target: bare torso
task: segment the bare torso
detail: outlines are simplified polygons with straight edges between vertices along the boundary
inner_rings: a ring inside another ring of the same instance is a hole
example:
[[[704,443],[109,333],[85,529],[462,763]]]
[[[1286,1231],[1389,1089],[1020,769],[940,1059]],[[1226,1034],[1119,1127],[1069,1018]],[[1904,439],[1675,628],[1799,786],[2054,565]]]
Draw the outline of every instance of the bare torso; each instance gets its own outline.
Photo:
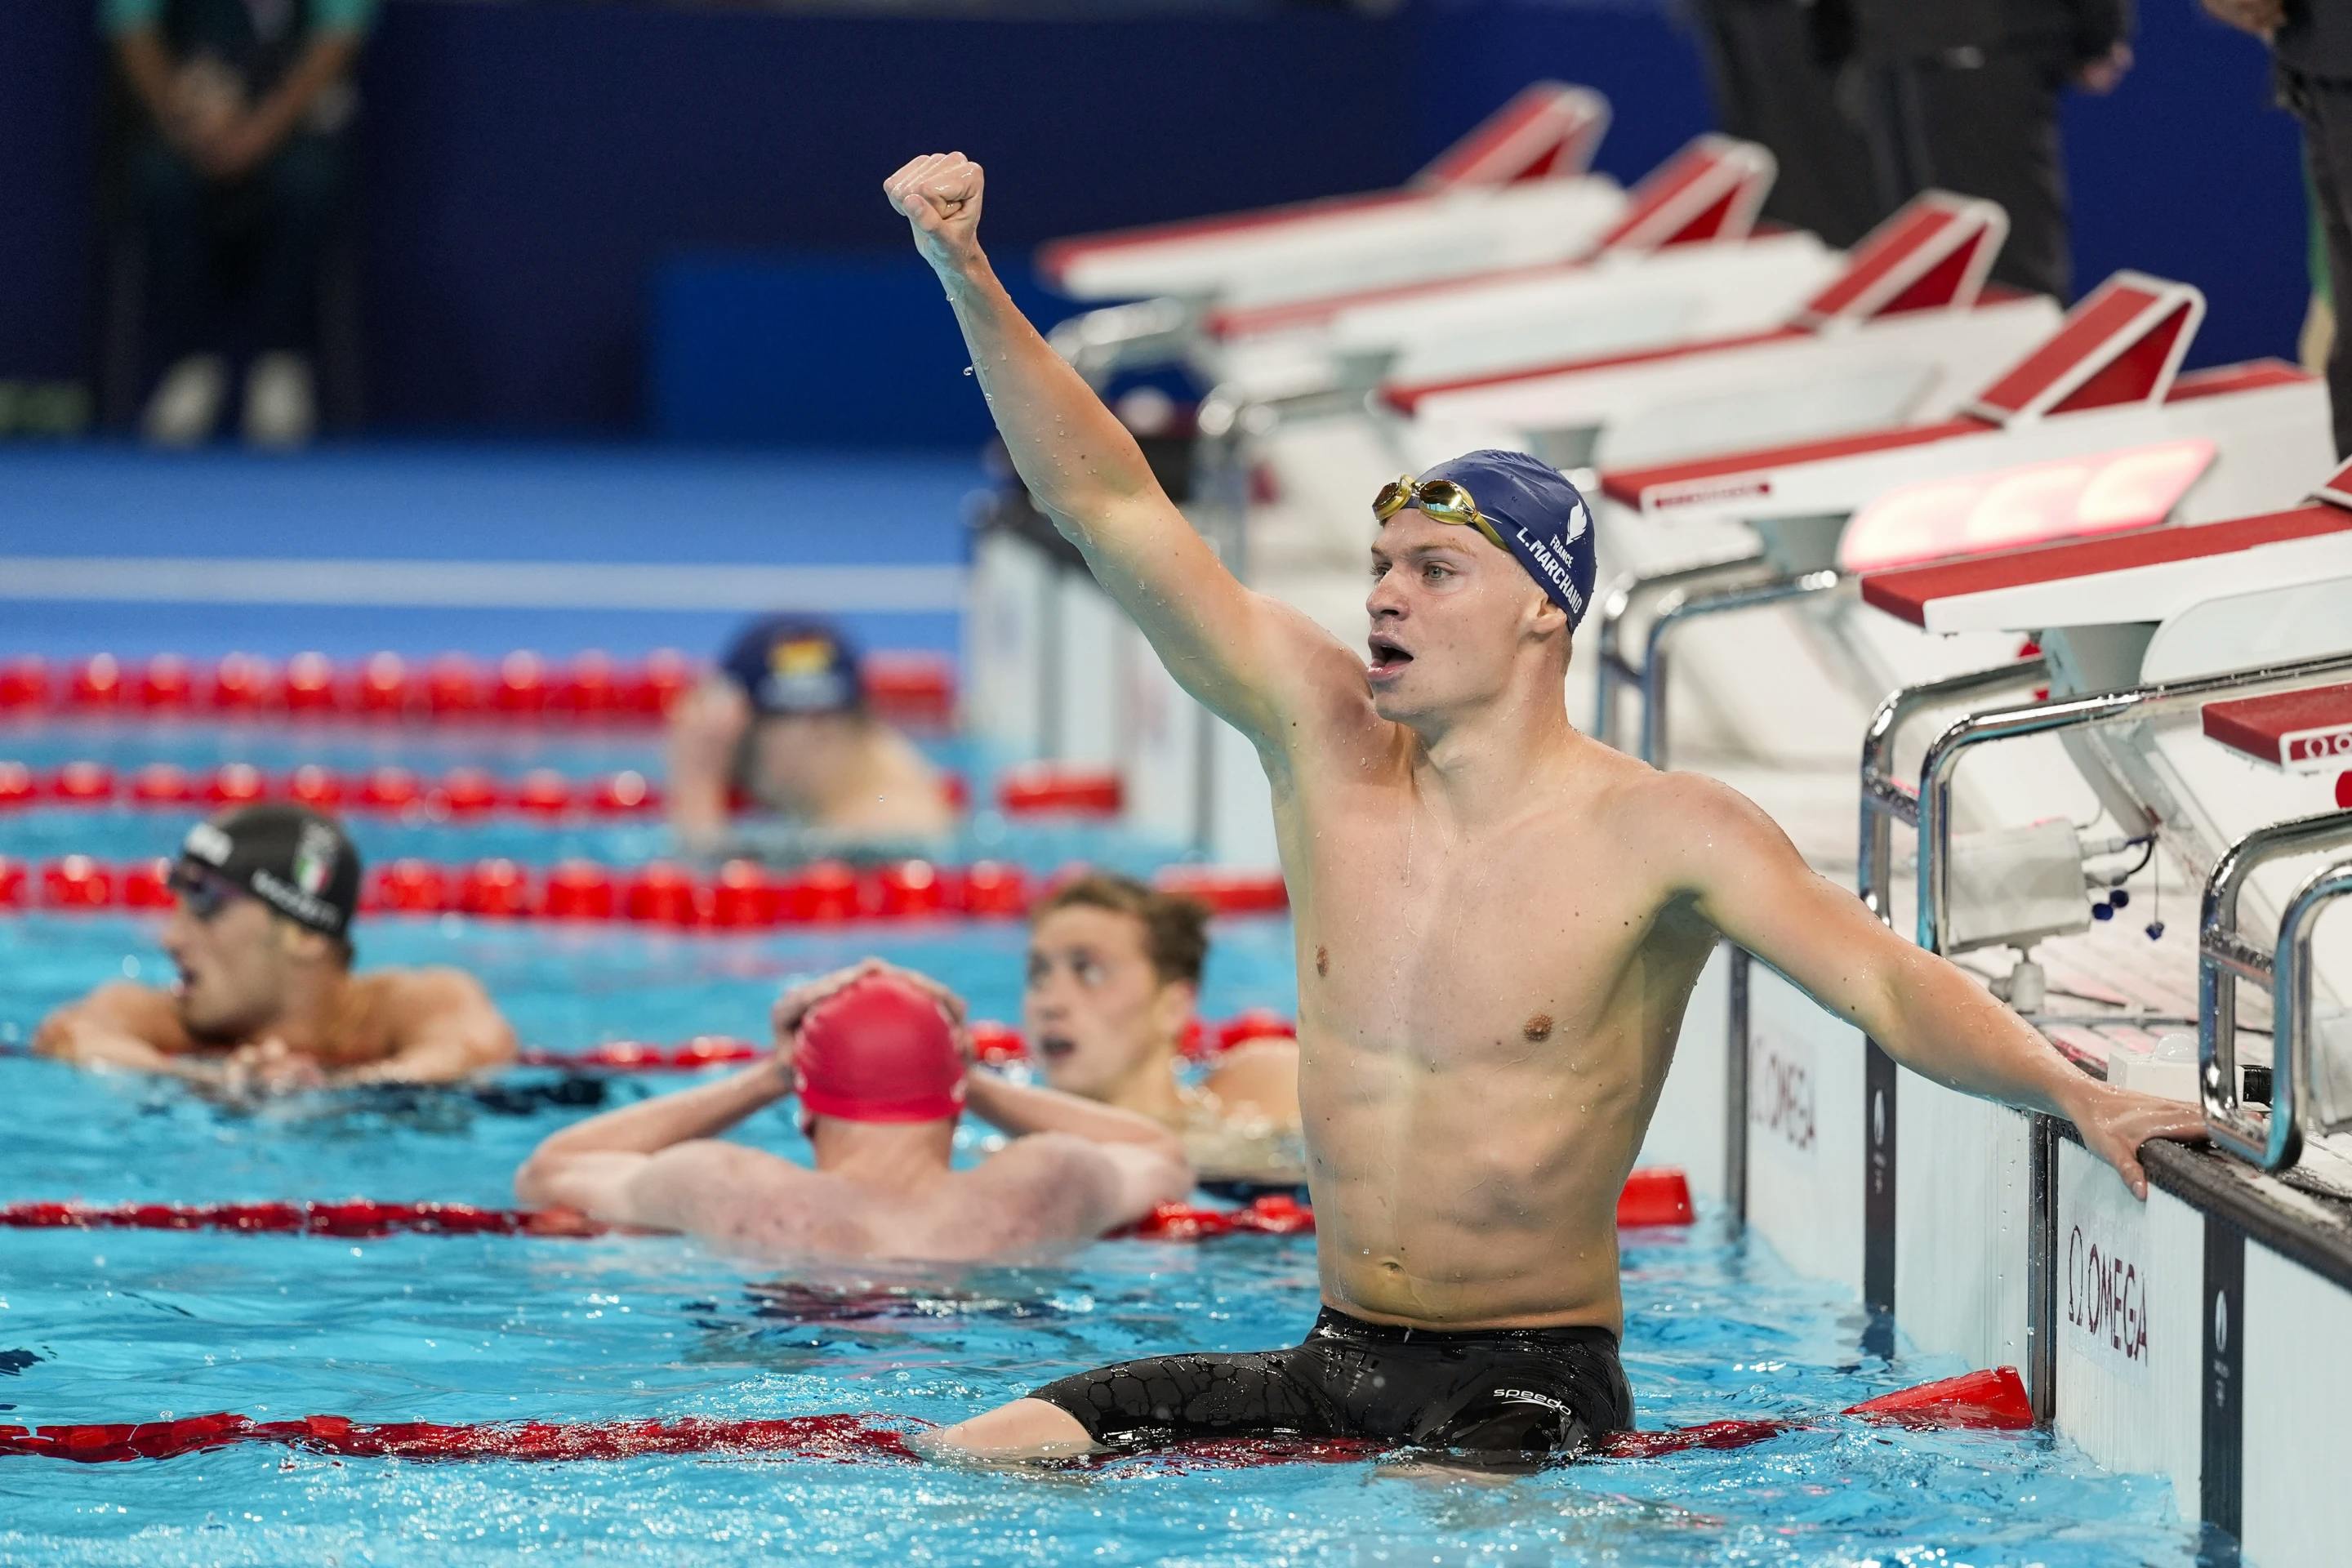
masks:
[[[1065,1134],[1039,1133],[1020,1139],[971,1169],[941,1171],[930,1180],[906,1188],[880,1188],[844,1175],[794,1167],[786,1193],[759,1192],[741,1200],[697,1210],[690,1226],[702,1240],[726,1252],[764,1259],[998,1262],[1048,1257],[1096,1239],[1102,1228],[1105,1201],[1089,1145]],[[772,1157],[745,1148],[740,1153],[773,1170]]]
[[[1300,1088],[1324,1296],[1330,1304],[1365,1319],[1442,1327],[1621,1323],[1614,1205],[1656,1104],[1686,1002],[1715,935],[1689,909],[1668,900],[1626,830],[1654,773],[1592,742],[1571,734],[1555,781],[1530,786],[1510,818],[1462,826],[1422,796],[1402,731],[1370,721],[1364,746],[1344,745],[1296,760],[1288,787],[1276,784],[1276,817],[1296,919],[1300,984]]]

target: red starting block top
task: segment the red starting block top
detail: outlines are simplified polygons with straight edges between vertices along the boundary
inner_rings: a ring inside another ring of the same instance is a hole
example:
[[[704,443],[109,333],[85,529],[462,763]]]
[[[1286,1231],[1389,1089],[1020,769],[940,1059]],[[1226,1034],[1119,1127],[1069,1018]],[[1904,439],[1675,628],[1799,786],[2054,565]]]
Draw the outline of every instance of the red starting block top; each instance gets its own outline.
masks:
[[[1892,427],[1831,439],[1721,454],[1672,464],[1618,470],[1602,476],[1603,493],[1624,504],[1639,507],[1651,490],[1944,440],[2055,415],[2135,405],[2150,405],[2287,384],[2305,378],[2291,367],[2265,361],[2180,377],[2178,367],[2204,310],[2202,295],[2192,287],[2126,272],[2117,274],[2072,310],[2053,334],[1998,379],[1957,419],[1922,426]],[[1721,491],[1710,487],[1697,493],[1710,499]]]
[[[1415,174],[1414,185],[1443,187],[1490,185],[1584,174],[1612,119],[1608,100],[1593,89],[1554,82],[1538,82],[1527,87]]]
[[[1920,310],[1972,307],[1984,294],[1985,279],[2007,233],[2007,216],[1994,204],[1932,191],[1916,197],[1870,234],[1850,254],[1846,268],[1801,310],[1792,324],[1753,332],[1486,373],[1434,382],[1390,384],[1381,393],[1390,405],[1410,415],[1423,399],[1445,393],[1697,355],[1808,336],[1835,322],[1849,324]]]
[[[1049,282],[1060,282],[1073,264],[1112,251],[1175,241],[1224,237],[1424,200],[1448,188],[1503,185],[1521,180],[1582,173],[1607,126],[1610,113],[1605,98],[1589,89],[1539,82],[1520,92],[1422,171],[1407,189],[1325,198],[1076,237],[1040,247],[1037,267]]]
[[[1930,605],[1937,601],[2179,562],[2210,560],[2273,543],[2352,530],[2352,511],[2333,504],[2316,504],[2279,513],[2203,525],[2149,529],[2100,539],[1970,557],[1871,574],[1861,579],[1864,602],[1924,627]]]
[[[1999,427],[1991,422],[1964,416],[1954,419],[1916,426],[1889,427],[1837,437],[1804,441],[1649,467],[1614,470],[1602,476],[1603,493],[1627,505],[1640,506],[1648,491],[1700,480],[1763,474],[1773,469],[1895,449],[1990,432]],[[1769,493],[1769,482],[1759,479],[1759,493]],[[1708,489],[1700,497],[1712,500],[1719,491]]]
[[[1636,255],[1689,243],[1739,240],[1748,237],[1777,171],[1769,153],[1762,147],[1712,134],[1700,136],[1633,187],[1625,213],[1598,245],[1601,250]],[[1267,305],[1212,310],[1203,323],[1211,335],[1223,340],[1303,328],[1332,320],[1345,310],[1528,279],[1575,274],[1587,264],[1580,260],[1558,261],[1337,293]]]
[[[2292,773],[2314,773],[2352,768],[2352,682],[2284,693],[2208,703],[2202,710],[2202,730],[2209,738],[2263,762]]]

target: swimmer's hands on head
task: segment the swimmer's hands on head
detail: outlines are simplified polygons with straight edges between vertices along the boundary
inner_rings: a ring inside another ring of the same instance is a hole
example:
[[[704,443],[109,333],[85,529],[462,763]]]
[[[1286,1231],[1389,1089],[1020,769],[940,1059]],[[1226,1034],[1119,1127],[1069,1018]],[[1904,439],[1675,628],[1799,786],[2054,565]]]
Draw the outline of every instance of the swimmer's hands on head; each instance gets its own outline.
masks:
[[[772,1009],[772,1026],[778,1058],[788,1068],[800,1030],[809,1013],[823,1002],[855,982],[875,975],[888,975],[929,996],[947,1016],[968,1064],[972,1057],[965,1001],[957,994],[930,976],[870,956],[859,963],[791,987],[780,995]]]
[[[982,166],[959,152],[921,155],[908,162],[885,182],[884,189],[894,208],[908,219],[919,252],[942,276],[963,275],[982,260],[976,236],[982,204],[984,175]]]

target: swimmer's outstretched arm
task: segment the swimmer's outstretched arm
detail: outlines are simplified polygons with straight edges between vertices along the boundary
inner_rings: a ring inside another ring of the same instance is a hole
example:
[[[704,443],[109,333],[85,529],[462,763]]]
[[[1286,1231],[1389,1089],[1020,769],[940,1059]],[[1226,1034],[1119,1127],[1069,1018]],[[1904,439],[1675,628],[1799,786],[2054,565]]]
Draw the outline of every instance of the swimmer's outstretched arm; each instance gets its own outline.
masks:
[[[796,1081],[788,1054],[781,1053],[727,1078],[609,1111],[567,1127],[545,1140],[519,1169],[514,1182],[517,1197],[525,1205],[567,1206],[604,1222],[655,1229],[704,1229],[703,1201],[725,1177],[723,1197],[757,1203],[763,1179],[783,1184],[806,1176],[799,1166],[761,1151],[708,1142],[750,1115],[792,1094]]]
[[[1153,478],[1139,447],[1113,415],[1014,307],[976,241],[984,185],[981,166],[954,153],[914,158],[884,184],[946,289],[999,431],[1031,495],[1085,556],[1097,577],[1143,631],[1184,689],[1262,745],[1289,742],[1295,719],[1321,695],[1365,695],[1361,661],[1300,613],[1245,590],[1190,526]]]
[[[220,1063],[187,1055],[196,1047],[179,1023],[170,996],[156,988],[119,982],[100,987],[83,999],[55,1010],[39,1025],[31,1042],[33,1053],[80,1066],[155,1073],[205,1084],[217,1083],[223,1077]]]
[[[1958,1091],[2065,1117],[2079,1128],[2087,1147],[2116,1168],[2135,1194],[2145,1199],[2147,1181],[2137,1154],[2143,1143],[2155,1138],[2198,1139],[2205,1135],[2201,1108],[2108,1087],[2066,1062],[2033,1028],[1958,967],[1905,940],[1869,913],[1855,895],[1814,872],[1767,814],[1728,787],[1697,775],[1670,774],[1658,780],[1636,832],[1666,874],[1668,891],[1690,897],[1707,921],[1875,1041],[1906,1067]]]

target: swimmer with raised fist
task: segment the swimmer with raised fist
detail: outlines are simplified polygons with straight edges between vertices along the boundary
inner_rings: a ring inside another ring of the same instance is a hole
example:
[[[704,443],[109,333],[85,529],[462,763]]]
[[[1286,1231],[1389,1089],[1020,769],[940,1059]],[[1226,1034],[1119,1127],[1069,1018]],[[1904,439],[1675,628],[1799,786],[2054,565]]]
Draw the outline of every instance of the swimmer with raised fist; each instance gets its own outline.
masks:
[[[1768,816],[1716,780],[1654,770],[1575,731],[1563,700],[1572,635],[1593,591],[1592,515],[1562,475],[1518,453],[1476,452],[1384,487],[1370,475],[1370,666],[1297,612],[1244,588],[1177,512],[1120,425],[1013,306],[976,240],[984,189],[980,165],[950,153],[913,159],[885,187],[945,288],[1000,431],[1027,488],[1187,690],[1254,742],[1268,777],[1297,935],[1301,1101],[1324,1310],[1303,1345],[1255,1354],[1166,1356],[1066,1378],[928,1439],[939,1454],[991,1460],[1054,1456],[1171,1439],[1286,1433],[1390,1440],[1512,1459],[1571,1452],[1633,1418],[1616,1345],[1622,1320],[1614,1205],[1659,1098],[1688,994],[1719,936],[1741,943],[1917,1072],[1955,1089],[2063,1116],[2143,1194],[2142,1142],[2202,1131],[2197,1110],[2088,1079],[1964,973],[1898,937],[1806,864]]]
[[[36,1052],[79,1064],[166,1074],[233,1093],[268,1093],[376,1083],[446,1083],[509,1061],[515,1054],[514,1034],[474,977],[450,968],[392,969],[354,975],[351,931],[362,888],[360,854],[336,821],[291,805],[261,805],[228,811],[190,829],[169,879],[174,901],[161,941],[179,976],[169,990],[123,982],[110,984],[49,1016],[34,1037]]]
[[[596,1116],[549,1137],[518,1172],[514,1189],[526,1205],[562,1206],[611,1225],[690,1235],[724,1252],[772,1260],[969,1262],[1014,1260],[1063,1251],[1133,1223],[1189,1194],[1192,1180],[1177,1137],[1139,1115],[1047,1089],[1014,1084],[971,1063],[961,1000],[929,979],[872,960],[788,991],[774,1006],[775,1054],[730,1077]],[[716,1135],[756,1111],[797,1095],[814,1167]],[[971,1168],[951,1168],[952,1135],[966,1109],[1015,1138]]]

